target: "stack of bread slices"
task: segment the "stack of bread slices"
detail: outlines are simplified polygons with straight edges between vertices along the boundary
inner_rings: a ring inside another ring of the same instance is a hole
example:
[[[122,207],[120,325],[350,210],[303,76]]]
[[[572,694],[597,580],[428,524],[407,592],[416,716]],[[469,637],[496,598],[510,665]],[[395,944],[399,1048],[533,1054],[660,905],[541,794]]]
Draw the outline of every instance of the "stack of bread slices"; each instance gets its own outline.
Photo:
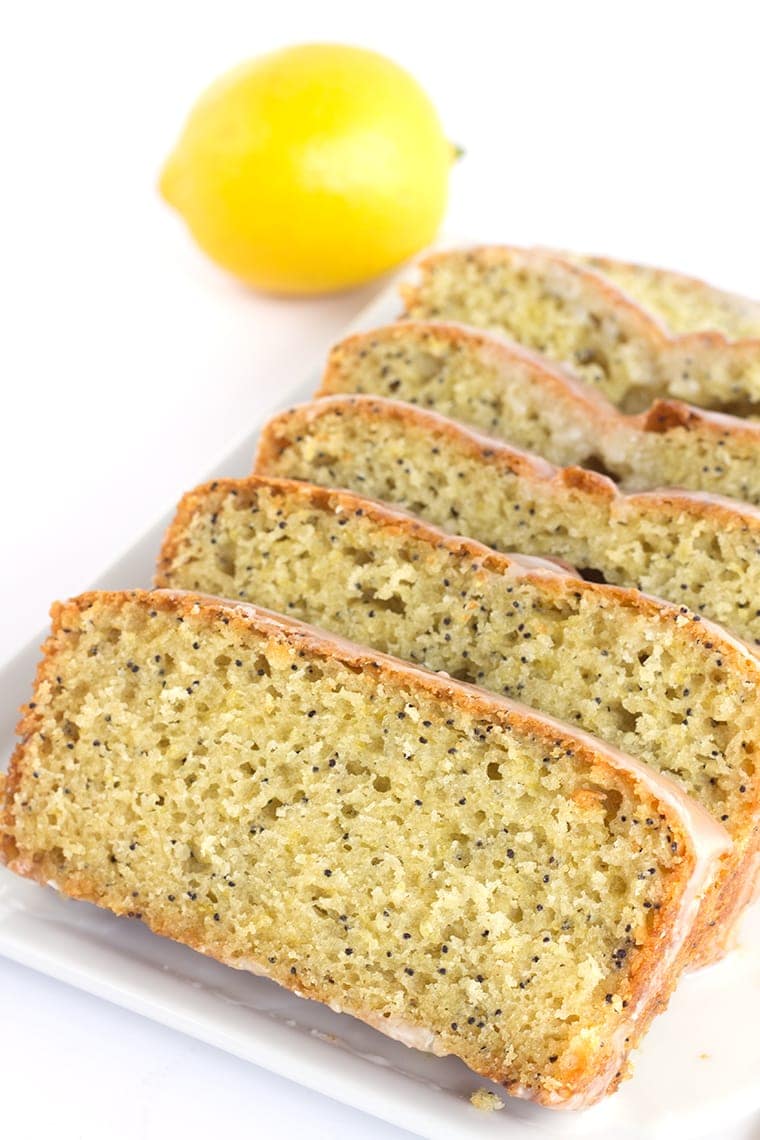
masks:
[[[411,1046],[459,1058],[512,1093],[555,1107],[585,1107],[613,1091],[628,1071],[628,1058],[684,971],[727,953],[738,917],[752,896],[760,853],[760,402],[760,306],[677,274],[566,253],[490,247],[438,253],[421,262],[398,323],[350,337],[332,349],[316,400],[279,414],[264,429],[250,478],[217,480],[185,495],[164,541],[154,590],[88,594],[53,607],[53,624],[0,799],[0,857],[16,872],[145,922],[155,931],[351,1014]]]

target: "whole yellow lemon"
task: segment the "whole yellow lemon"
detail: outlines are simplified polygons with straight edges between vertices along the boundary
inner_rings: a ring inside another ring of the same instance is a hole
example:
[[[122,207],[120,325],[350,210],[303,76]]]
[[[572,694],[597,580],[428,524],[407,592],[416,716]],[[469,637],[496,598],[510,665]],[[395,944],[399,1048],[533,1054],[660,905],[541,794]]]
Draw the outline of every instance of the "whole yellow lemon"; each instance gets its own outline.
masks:
[[[217,81],[193,107],[180,138],[161,173],[160,190],[165,200],[179,211],[200,247],[218,264],[251,285],[277,293],[309,293],[338,290],[369,280],[403,261],[432,240],[444,214],[452,152],[432,103],[416,81],[402,68],[376,52],[342,45],[309,44],[283,49],[250,61]]]

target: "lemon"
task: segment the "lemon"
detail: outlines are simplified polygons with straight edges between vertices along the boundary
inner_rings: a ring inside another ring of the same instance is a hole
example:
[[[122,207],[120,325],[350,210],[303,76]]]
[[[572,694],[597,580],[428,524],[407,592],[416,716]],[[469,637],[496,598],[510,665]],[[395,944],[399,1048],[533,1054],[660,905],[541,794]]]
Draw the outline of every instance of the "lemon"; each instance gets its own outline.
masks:
[[[248,62],[218,80],[196,103],[160,176],[160,194],[181,214],[199,246],[218,264],[251,286],[278,293],[309,293],[338,290],[369,280],[401,262],[433,240],[444,212],[453,153],[432,103],[416,81],[402,68],[376,52],[342,45],[309,44],[286,48]]]

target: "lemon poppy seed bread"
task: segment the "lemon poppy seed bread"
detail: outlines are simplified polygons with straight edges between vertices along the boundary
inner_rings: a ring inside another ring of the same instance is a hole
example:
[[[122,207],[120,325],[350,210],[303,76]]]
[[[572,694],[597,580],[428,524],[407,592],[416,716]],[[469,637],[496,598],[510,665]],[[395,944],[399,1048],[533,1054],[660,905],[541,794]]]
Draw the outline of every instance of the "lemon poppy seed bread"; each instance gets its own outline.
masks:
[[[647,413],[631,416],[622,414],[599,393],[540,356],[495,334],[456,324],[410,320],[351,336],[333,347],[318,395],[361,393],[403,400],[439,412],[562,465],[576,464],[607,472],[627,491],[676,486],[721,494],[760,505],[760,423],[715,414],[675,401],[656,400]]]
[[[604,256],[590,255],[561,251],[559,255],[565,259],[586,267],[610,280],[646,310],[656,315],[673,334],[717,330],[731,340],[760,337],[760,303],[750,299],[715,287],[699,279],[673,271]]]
[[[501,332],[571,370],[601,392],[622,411],[634,413],[647,409],[654,399],[671,397],[711,409],[746,416],[760,416],[760,338],[731,341],[719,331],[701,331],[672,336],[656,316],[646,311],[610,279],[550,251],[492,246],[436,253],[420,262],[418,281],[401,286],[409,318],[453,320]]]
[[[726,841],[724,833],[670,782],[597,741],[481,691],[373,654],[262,611],[196,595],[138,592],[87,595],[53,609],[53,624],[4,792],[2,856],[13,870],[120,913],[138,915],[152,928],[232,965],[268,975],[295,991],[356,1015],[410,1045],[463,1058],[473,1069],[547,1105],[578,1106],[598,1099],[624,1076],[626,1055],[666,1000],[688,948],[693,915]]]
[[[564,559],[586,574],[617,585],[632,586],[703,613],[747,641],[760,644],[760,512],[751,506],[690,492],[666,491],[624,496],[607,477],[577,468],[556,468],[543,460],[483,436],[440,415],[397,401],[365,396],[334,396],[296,407],[272,419],[262,433],[254,470],[258,473],[347,488],[401,507],[450,532],[468,535],[495,548]]]
[[[547,563],[499,554],[470,540],[454,537],[357,495],[306,484],[255,477],[247,480],[218,480],[186,495],[166,536],[156,581],[158,586],[201,591],[258,603],[387,652],[521,701],[590,732],[673,777],[729,830],[735,846],[704,912],[701,960],[718,954],[751,889],[760,820],[760,772],[756,772],[760,695],[760,662],[747,648],[717,627],[683,610],[627,590],[588,583]]]

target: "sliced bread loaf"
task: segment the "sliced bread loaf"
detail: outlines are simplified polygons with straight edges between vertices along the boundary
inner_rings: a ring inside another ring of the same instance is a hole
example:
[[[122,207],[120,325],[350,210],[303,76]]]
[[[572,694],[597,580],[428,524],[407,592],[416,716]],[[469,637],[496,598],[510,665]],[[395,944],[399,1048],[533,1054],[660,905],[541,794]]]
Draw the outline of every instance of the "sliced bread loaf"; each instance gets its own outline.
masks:
[[[604,276],[549,251],[493,246],[436,253],[420,262],[418,281],[401,287],[409,318],[453,320],[502,332],[571,370],[600,391],[623,412],[644,411],[657,397],[674,397],[696,405],[744,416],[760,416],[760,338],[730,341],[719,331],[704,331],[672,336],[660,321]]]
[[[53,624],[4,792],[2,854],[12,870],[119,913],[139,916],[157,932],[346,1011],[410,1045],[463,1058],[473,1069],[545,1104],[580,1107],[614,1088],[624,1074],[625,1058],[669,994],[686,951],[696,908],[726,836],[669,781],[600,743],[490,694],[376,655],[251,607],[190,595],[135,592],[87,595],[53,609]]]
[[[560,256],[594,271],[609,279],[645,309],[657,316],[672,333],[680,334],[701,331],[717,330],[731,340],[760,337],[760,303],[717,288],[699,279],[669,270],[624,261],[608,257],[560,251]]]
[[[156,585],[255,601],[355,640],[519,700],[595,734],[676,779],[729,830],[735,846],[703,914],[702,961],[714,956],[751,890],[760,844],[760,770],[755,771],[760,721],[760,661],[742,643],[685,610],[628,590],[588,583],[548,563],[511,558],[466,539],[453,537],[360,496],[303,483],[256,478],[216,481],[186,495],[164,541]]]
[[[605,476],[577,468],[556,468],[540,459],[483,436],[437,414],[401,402],[365,396],[334,396],[294,408],[272,419],[261,436],[255,472],[346,488],[402,507],[450,532],[469,535],[495,548],[565,559],[589,577],[636,588],[691,608],[722,624],[740,637],[760,645],[760,511],[748,505],[683,491],[623,495]]]
[[[578,464],[607,472],[627,491],[676,486],[722,494],[760,505],[760,423],[718,415],[673,401],[656,401],[647,414],[625,416],[598,393],[539,356],[497,335],[461,325],[410,320],[351,336],[333,347],[318,395],[361,393],[401,399],[439,412],[562,465]]]

